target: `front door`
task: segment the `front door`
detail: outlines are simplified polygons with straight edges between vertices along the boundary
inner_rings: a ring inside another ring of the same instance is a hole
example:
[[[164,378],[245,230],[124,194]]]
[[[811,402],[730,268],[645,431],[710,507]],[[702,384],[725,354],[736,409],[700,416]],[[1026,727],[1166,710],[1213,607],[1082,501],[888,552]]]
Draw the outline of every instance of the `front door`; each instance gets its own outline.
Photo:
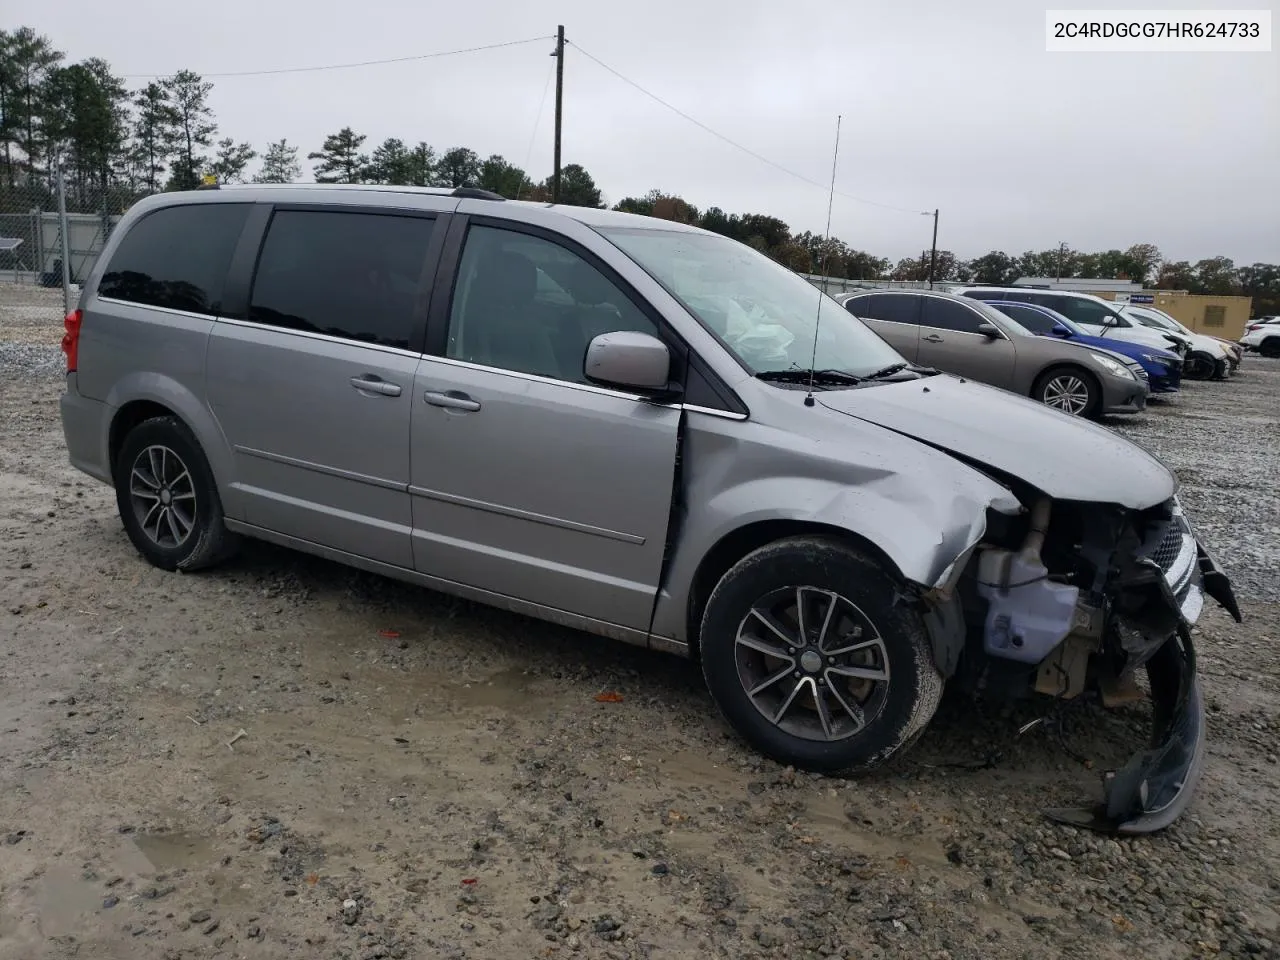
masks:
[[[547,235],[473,224],[465,237],[448,317],[448,334],[443,357],[423,357],[414,386],[411,460],[414,560],[421,573],[637,630],[648,630],[661,572],[673,492],[680,410],[588,383],[582,372],[586,348],[593,335],[614,330],[658,331],[654,323],[587,252]]]
[[[917,359],[920,364],[1005,389],[1013,389],[1016,354],[1012,341],[1001,332],[993,338],[978,332],[979,325],[991,322],[980,313],[964,304],[934,296],[921,296],[922,308],[918,355]]]
[[[208,397],[232,451],[244,521],[265,529],[404,568],[412,569],[409,438],[414,385],[426,315],[432,258],[427,255],[437,221],[431,216],[279,208],[273,215],[258,262],[247,319],[217,322],[208,349]]]

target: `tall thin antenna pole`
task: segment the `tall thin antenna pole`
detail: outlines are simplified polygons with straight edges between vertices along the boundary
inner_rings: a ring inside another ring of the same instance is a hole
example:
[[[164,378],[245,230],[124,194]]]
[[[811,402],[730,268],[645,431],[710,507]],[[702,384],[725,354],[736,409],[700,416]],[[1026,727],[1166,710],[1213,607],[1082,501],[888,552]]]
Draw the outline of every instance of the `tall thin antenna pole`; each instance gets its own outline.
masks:
[[[822,261],[820,269],[824,286],[826,282],[827,262],[830,250],[830,236],[838,158],[841,121],[842,117],[838,114],[835,140],[826,227],[824,236]],[[811,359],[809,387],[804,402],[806,406],[812,407],[815,403],[813,392],[816,370],[816,357],[821,313],[824,291],[819,288],[817,301],[818,305],[815,321],[814,338]]]
[[[553,173],[552,182],[552,203],[560,202],[561,184],[561,143],[565,36],[564,25],[559,25],[557,29],[556,49],[553,54],[556,58],[556,88]]]

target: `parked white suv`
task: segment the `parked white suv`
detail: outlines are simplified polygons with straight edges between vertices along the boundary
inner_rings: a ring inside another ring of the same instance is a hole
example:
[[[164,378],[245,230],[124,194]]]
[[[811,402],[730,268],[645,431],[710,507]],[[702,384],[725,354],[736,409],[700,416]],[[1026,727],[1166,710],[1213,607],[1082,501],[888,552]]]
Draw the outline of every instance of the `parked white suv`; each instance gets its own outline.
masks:
[[[1164,312],[1148,306],[1125,304],[1117,306],[1121,315],[1156,331],[1182,334],[1190,340],[1190,350],[1186,359],[1185,375],[1192,379],[1224,379],[1239,366],[1239,354],[1217,338],[1193,332]]]
[[[1256,351],[1267,357],[1280,357],[1280,316],[1261,318],[1248,324],[1244,335],[1238,343],[1247,350]]]

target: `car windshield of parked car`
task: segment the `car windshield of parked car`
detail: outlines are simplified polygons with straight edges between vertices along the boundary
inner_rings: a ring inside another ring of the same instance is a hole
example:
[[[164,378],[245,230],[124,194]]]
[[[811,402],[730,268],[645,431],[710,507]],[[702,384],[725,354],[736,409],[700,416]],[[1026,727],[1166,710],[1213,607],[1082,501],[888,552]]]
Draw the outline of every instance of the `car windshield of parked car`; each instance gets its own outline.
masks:
[[[1141,313],[1131,310],[1124,310],[1123,314],[1143,326],[1161,330],[1174,329],[1160,319],[1150,315]]]
[[[1036,332],[1026,326],[1011,314],[999,309],[984,301],[974,300],[966,302],[966,306],[974,308],[991,322],[1006,333],[1012,336],[1037,336]]]
[[[998,310],[1030,332],[1039,335],[1048,335],[1053,333],[1055,327],[1064,327],[1075,336],[1088,336],[1090,335],[1067,318],[1061,315],[1054,316],[1028,304],[1008,302],[989,303],[993,309]]]
[[[1130,310],[1140,318],[1144,317],[1149,318],[1163,329],[1188,335],[1195,335],[1193,331],[1180,322],[1161,311],[1150,308],[1137,308]]]
[[[836,371],[860,378],[904,362],[901,356],[863,323],[799,275],[742,243],[714,234],[646,228],[596,226],[597,231],[611,241],[678,299],[706,328],[718,336],[747,368],[756,374],[800,370]],[[819,332],[814,351],[815,326]]]

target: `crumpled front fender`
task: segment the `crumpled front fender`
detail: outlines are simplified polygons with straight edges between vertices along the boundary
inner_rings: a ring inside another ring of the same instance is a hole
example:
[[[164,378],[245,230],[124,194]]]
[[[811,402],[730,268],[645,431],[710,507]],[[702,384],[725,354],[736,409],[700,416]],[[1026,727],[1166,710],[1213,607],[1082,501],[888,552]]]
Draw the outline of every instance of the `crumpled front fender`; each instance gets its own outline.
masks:
[[[888,469],[888,451],[864,463],[811,460],[809,475],[778,475],[778,457],[773,451],[756,472],[751,448],[699,449],[702,438],[694,436],[687,452],[693,468],[685,502],[698,505],[679,518],[679,530],[655,611],[651,634],[687,643],[690,590],[697,579],[701,563],[729,538],[760,524],[794,523],[798,527],[823,527],[860,538],[887,557],[901,577],[925,590],[943,586],[962,566],[985,532],[988,509],[1016,515],[1023,507],[1007,487],[946,455],[912,443],[910,452],[919,470]],[[905,443],[892,435],[885,435],[886,447]]]

